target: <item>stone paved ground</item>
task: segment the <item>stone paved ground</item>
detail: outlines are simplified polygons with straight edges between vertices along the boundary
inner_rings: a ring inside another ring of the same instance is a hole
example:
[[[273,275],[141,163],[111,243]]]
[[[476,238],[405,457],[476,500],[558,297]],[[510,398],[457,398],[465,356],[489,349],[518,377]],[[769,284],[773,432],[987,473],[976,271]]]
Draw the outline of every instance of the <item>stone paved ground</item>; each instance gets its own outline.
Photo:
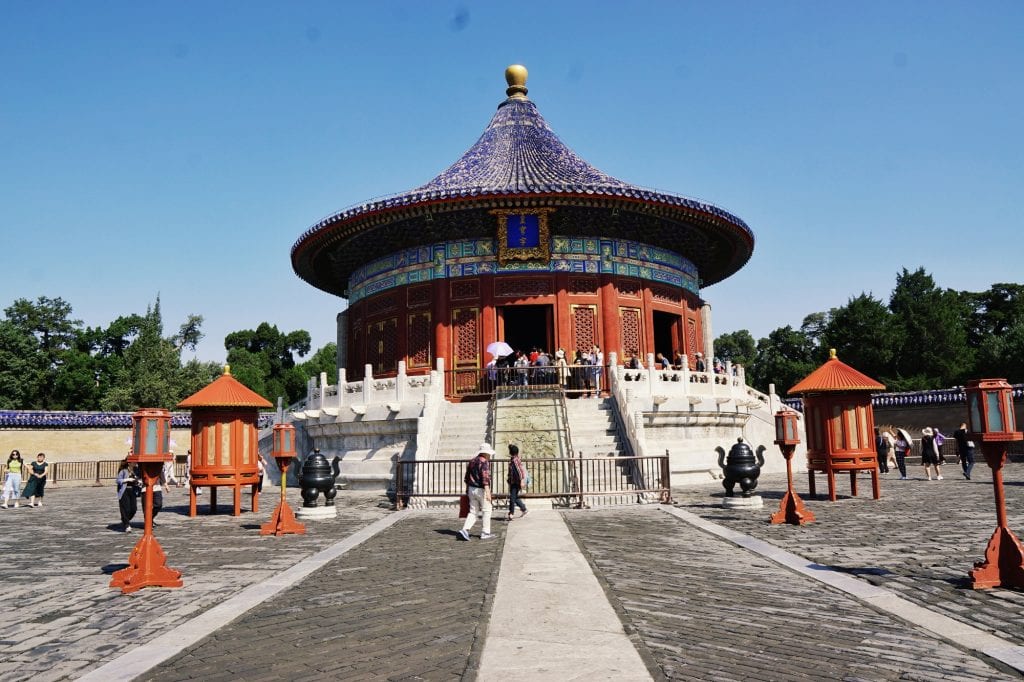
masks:
[[[368,680],[457,680],[471,674],[478,662],[501,556],[502,540],[456,542],[454,529],[457,525],[454,514],[410,513],[409,517],[378,534],[291,589],[266,602],[228,626],[155,669],[145,680],[311,679]]]
[[[1013,673],[721,540],[653,506],[566,513],[568,522],[655,676],[674,679],[999,679]],[[312,525],[310,535],[264,539],[254,529],[270,515],[276,488],[264,495],[262,514],[188,519],[184,493],[172,492],[156,533],[174,568],[184,571],[185,588],[123,595],[107,587],[111,570],[122,567],[138,536],[115,532],[116,508],[111,489],[81,488],[52,491],[44,509],[0,510],[0,573],[7,611],[0,627],[0,676],[8,680],[72,678],[194,617],[253,583],[264,580],[389,513],[377,497],[340,493],[341,513],[334,522]],[[494,523],[500,538],[492,542],[457,543],[450,531],[457,526],[452,511],[406,512],[400,521],[143,676],[154,679],[474,679],[504,541],[504,521]],[[819,522],[803,527],[768,525],[784,487],[784,477],[768,475],[760,484],[767,506],[757,512],[721,509],[721,485],[710,483],[673,492],[683,509],[896,592],[906,598],[1018,644],[1024,643],[1024,592],[1000,589],[978,592],[965,588],[965,574],[980,557],[996,521],[987,469],[981,465],[973,482],[962,481],[949,467],[945,482],[883,480],[883,499],[873,502],[865,481],[859,498],[808,500]],[[1010,526],[1024,533],[1024,487],[1014,464],[1006,469]]]
[[[567,520],[603,580],[613,602],[668,680],[756,680],[855,679],[982,680],[1002,678],[1000,672],[972,655],[812,580],[788,572],[769,561],[648,507],[567,514]]]
[[[200,613],[251,584],[271,576],[388,513],[378,496],[344,494],[339,518],[304,536],[259,537],[258,524],[265,522],[279,499],[279,488],[265,486],[260,513],[232,517],[221,493],[221,514],[210,516],[188,517],[188,499],[183,487],[165,494],[165,508],[157,517],[156,537],[168,555],[168,566],[183,572],[183,589],[145,589],[128,596],[108,587],[111,571],[125,567],[131,549],[141,536],[141,512],[136,518],[136,533],[122,534],[112,485],[104,488],[60,488],[47,491],[44,508],[0,509],[0,578],[6,610],[0,625],[0,676],[5,680],[52,680],[75,676]],[[294,509],[302,504],[296,491],[289,498]],[[248,509],[248,495],[243,497],[243,510]]]
[[[759,489],[765,499],[765,509],[755,513],[721,508],[721,486],[710,485],[672,492],[678,505],[707,519],[758,538],[823,565],[832,566],[887,589],[921,605],[1018,644],[1024,643],[1024,592],[1006,589],[976,590],[968,588],[967,573],[983,557],[986,545],[997,523],[990,470],[983,464],[976,466],[971,481],[964,480],[954,467],[943,467],[946,481],[898,480],[892,475],[882,477],[881,499],[872,501],[867,478],[859,481],[859,498],[849,497],[849,477],[838,484],[839,500],[832,504],[825,498],[806,500],[806,474],[795,481],[796,489],[815,515],[817,522],[803,526],[769,525],[765,519],[776,510],[785,487],[785,476],[771,476],[761,482]],[[1004,469],[1008,525],[1020,536],[1024,529],[1024,464],[1008,464]],[[819,477],[819,494],[824,489]]]

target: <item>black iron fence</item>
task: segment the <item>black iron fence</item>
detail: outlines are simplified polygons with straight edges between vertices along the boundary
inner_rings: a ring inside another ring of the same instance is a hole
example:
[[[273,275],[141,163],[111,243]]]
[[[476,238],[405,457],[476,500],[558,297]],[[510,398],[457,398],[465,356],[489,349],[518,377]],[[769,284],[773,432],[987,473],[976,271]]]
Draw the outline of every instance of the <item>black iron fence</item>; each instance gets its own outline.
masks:
[[[522,461],[532,480],[520,495],[525,498],[549,498],[564,506],[584,507],[584,498],[598,496],[636,496],[636,501],[655,499],[663,503],[671,503],[668,456],[644,457],[547,458]],[[393,487],[397,509],[403,508],[414,498],[457,498],[467,491],[464,481],[467,459],[453,460],[410,460],[397,462]],[[491,461],[492,498],[500,501],[508,498],[507,472],[508,462],[504,460]]]

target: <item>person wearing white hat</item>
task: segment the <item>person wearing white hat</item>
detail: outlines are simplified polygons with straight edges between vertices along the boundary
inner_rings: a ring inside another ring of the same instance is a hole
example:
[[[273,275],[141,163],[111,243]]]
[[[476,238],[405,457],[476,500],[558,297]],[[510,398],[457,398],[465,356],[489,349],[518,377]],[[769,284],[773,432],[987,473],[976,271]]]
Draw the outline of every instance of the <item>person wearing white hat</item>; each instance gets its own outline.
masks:
[[[458,537],[467,542],[470,538],[469,532],[475,524],[478,513],[482,512],[482,527],[480,539],[487,540],[496,537],[491,532],[491,520],[492,516],[490,458],[496,453],[490,444],[485,442],[479,447],[477,455],[468,463],[464,480],[466,484],[470,507],[462,529],[458,533]]]
[[[929,466],[933,466],[937,480],[943,480],[941,473],[941,456],[935,436],[934,430],[930,427],[926,427],[922,430],[921,449],[921,453],[922,463],[928,480],[932,480],[931,472],[929,470]]]

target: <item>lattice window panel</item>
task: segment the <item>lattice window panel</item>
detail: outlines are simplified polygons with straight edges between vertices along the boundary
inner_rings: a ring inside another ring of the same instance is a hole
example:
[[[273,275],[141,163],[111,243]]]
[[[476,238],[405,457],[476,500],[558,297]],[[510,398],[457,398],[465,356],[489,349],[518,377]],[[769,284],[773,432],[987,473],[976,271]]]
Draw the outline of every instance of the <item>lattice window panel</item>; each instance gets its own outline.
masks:
[[[662,286],[651,286],[652,299],[661,302],[670,303],[679,306],[681,300],[681,296],[678,290]]]
[[[475,299],[479,298],[480,286],[478,279],[469,279],[465,280],[456,280],[451,282],[451,300],[460,300]]]
[[[386,312],[396,309],[398,306],[398,293],[389,293],[376,296],[368,300],[369,309],[374,314]]]
[[[390,318],[383,320],[367,324],[367,363],[373,367],[374,374],[397,371],[396,347],[397,343],[397,318]]]
[[[569,293],[576,295],[596,295],[598,292],[598,282],[596,278],[590,277],[569,277]]]
[[[687,319],[686,340],[686,354],[691,361],[695,357],[695,353],[698,351],[696,323],[694,319],[690,318]]]
[[[551,295],[553,290],[550,278],[500,278],[495,281],[495,296],[505,298],[520,298]]]
[[[597,343],[596,321],[597,317],[596,306],[586,305],[572,305],[571,310],[573,321],[573,336],[574,344],[571,351],[579,350],[587,351]]]
[[[641,357],[643,350],[641,342],[641,310],[634,308],[620,308],[621,332],[621,346],[624,357],[628,358],[630,353],[635,352]]]
[[[417,286],[407,288],[407,306],[410,308],[421,307],[431,304],[431,286]]]
[[[479,338],[479,308],[462,308],[452,310],[452,330],[454,363],[456,368],[465,367],[479,367],[479,351],[480,347]]]
[[[635,297],[640,297],[641,293],[641,286],[639,281],[635,280],[620,280],[618,283],[618,292],[620,296]]]
[[[431,367],[431,312],[409,314],[408,321],[408,357],[407,361],[409,369]]]

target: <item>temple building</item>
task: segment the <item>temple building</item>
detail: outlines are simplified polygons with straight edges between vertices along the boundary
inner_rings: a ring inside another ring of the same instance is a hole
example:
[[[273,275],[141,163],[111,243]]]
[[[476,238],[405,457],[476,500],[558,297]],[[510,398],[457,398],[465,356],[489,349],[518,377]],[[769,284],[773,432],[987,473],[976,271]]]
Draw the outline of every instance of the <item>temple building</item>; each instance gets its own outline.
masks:
[[[691,359],[711,346],[709,310],[701,296],[702,288],[726,279],[744,265],[753,253],[753,233],[743,220],[712,204],[628,184],[592,167],[559,139],[527,95],[527,70],[517,64],[506,69],[507,96],[476,143],[440,175],[416,189],[341,211],[315,224],[298,239],[290,252],[295,273],[314,286],[348,300],[348,309],[338,319],[339,365],[354,374],[370,364],[375,375],[394,376],[402,360],[409,375],[428,372],[439,357],[450,370],[482,368],[489,359],[485,349],[494,341],[504,341],[516,349],[589,349],[594,345],[621,358],[635,352],[643,359],[650,353],[685,354]]]
[[[530,461],[554,460],[543,492],[562,502],[590,503],[598,499],[665,500],[671,483],[719,476],[715,448],[741,437],[753,445],[772,443],[778,396],[747,387],[742,368],[699,362],[699,355],[712,356],[711,308],[702,297],[703,289],[734,274],[752,257],[753,233],[741,219],[712,204],[631,185],[589,165],[559,139],[527,95],[526,68],[516,65],[506,69],[507,94],[479,139],[447,169],[417,189],[338,212],[311,227],[295,243],[290,254],[295,272],[306,281],[349,302],[338,318],[338,371],[311,380],[305,400],[289,409],[302,450],[314,447],[341,460],[341,481],[355,487],[393,490],[397,499],[448,495],[463,485],[458,467],[432,469],[472,455],[483,440],[497,448],[522,444]],[[536,348],[552,352],[561,369],[546,368],[542,352],[531,369],[503,369],[487,364],[515,349],[526,353]],[[598,363],[573,362],[575,352],[596,348]],[[765,470],[784,470],[784,460],[775,456]],[[581,472],[603,472],[587,479]]]

